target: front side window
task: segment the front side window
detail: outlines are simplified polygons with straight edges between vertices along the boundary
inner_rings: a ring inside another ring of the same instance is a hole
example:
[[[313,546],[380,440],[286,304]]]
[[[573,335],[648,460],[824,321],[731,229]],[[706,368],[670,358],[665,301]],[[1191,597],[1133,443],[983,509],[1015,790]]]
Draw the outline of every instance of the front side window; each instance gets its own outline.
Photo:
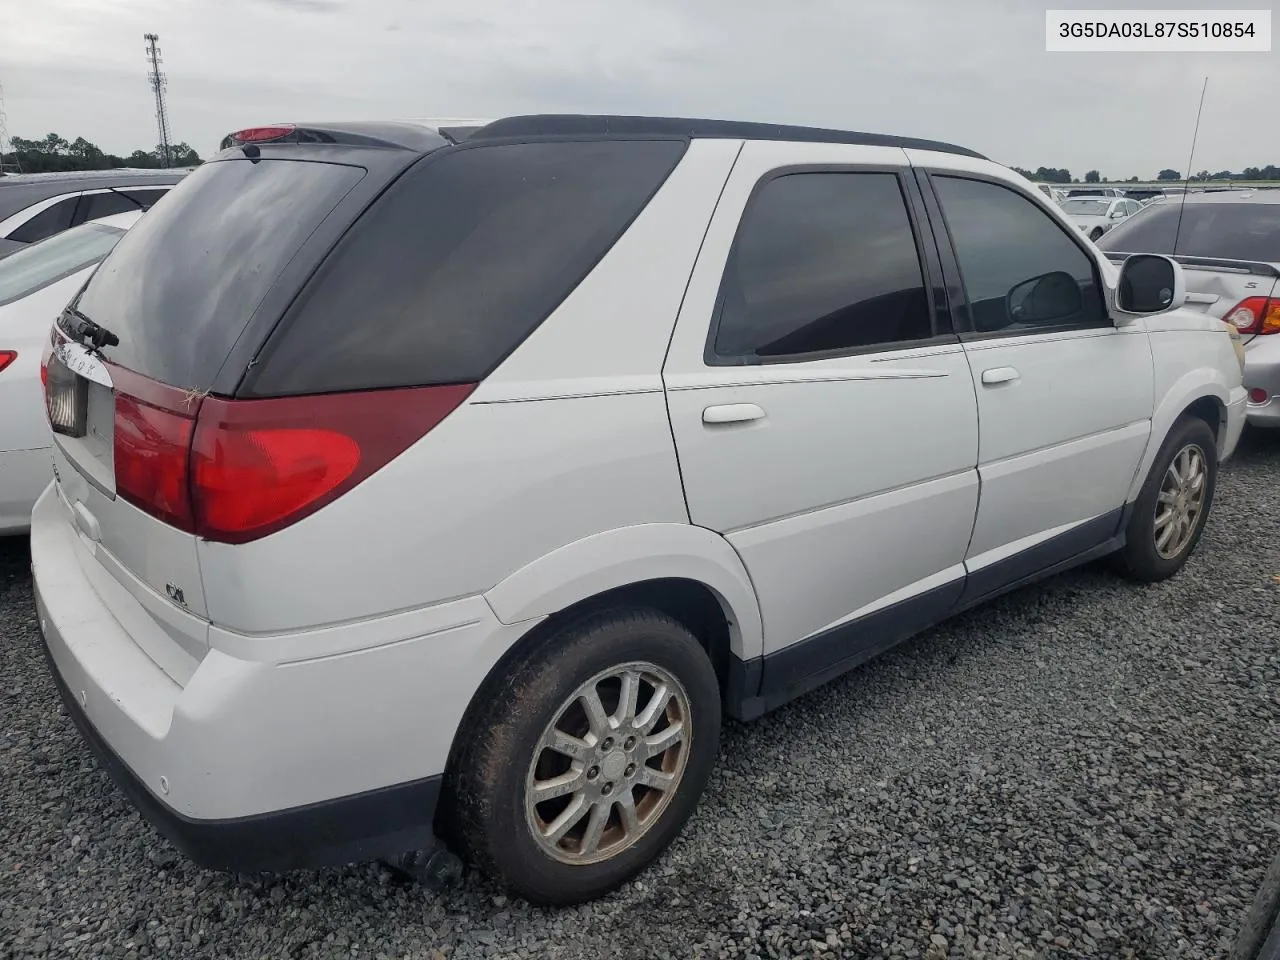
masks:
[[[1039,205],[1008,188],[988,182],[949,176],[934,176],[933,181],[959,265],[972,316],[975,333],[1028,333],[1050,328],[1110,326],[1097,276],[1096,264]]]
[[[898,177],[893,173],[819,172],[788,174],[766,181],[746,210],[724,276],[713,353],[725,362],[752,363],[924,340],[934,336],[918,250]]]
[[[28,296],[46,286],[100,261],[112,248],[124,232],[118,228],[97,224],[89,224],[65,231],[49,239],[20,250],[0,261],[0,306]]]

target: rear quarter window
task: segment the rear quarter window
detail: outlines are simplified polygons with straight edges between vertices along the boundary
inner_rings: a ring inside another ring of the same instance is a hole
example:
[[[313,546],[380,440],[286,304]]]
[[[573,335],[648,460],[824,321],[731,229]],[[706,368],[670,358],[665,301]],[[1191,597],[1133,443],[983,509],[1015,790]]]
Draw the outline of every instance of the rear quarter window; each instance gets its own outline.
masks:
[[[267,396],[480,381],[511,353],[565,298],[608,251],[676,166],[686,146],[683,141],[602,140],[495,144],[453,149],[417,162],[362,215],[321,266],[267,345],[245,392]]]

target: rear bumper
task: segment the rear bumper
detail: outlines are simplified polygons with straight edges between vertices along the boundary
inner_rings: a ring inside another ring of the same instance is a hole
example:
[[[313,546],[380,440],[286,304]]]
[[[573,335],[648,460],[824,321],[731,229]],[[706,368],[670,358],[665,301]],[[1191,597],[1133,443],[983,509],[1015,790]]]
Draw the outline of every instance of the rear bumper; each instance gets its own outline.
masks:
[[[204,821],[181,815],[153,794],[110,747],[70,691],[50,653],[46,626],[46,653],[54,680],[70,717],[105,771],[139,811],[173,846],[196,863],[207,868],[240,872],[275,871],[330,866],[376,859],[435,845],[433,825],[442,779],[438,776],[369,792],[261,815]],[[37,607],[42,625],[48,620],[37,590]]]
[[[1246,388],[1264,390],[1268,396],[1264,402],[1257,403],[1250,402],[1247,407],[1247,418],[1250,425],[1280,427],[1280,335],[1268,335],[1255,338],[1247,347],[1243,381]]]
[[[513,637],[526,628],[501,625],[481,597],[470,598],[365,624],[343,624],[284,637],[220,635],[179,683],[135,640],[147,620],[144,608],[103,569],[96,550],[74,526],[53,484],[31,513],[31,555],[39,624],[54,677],[75,720],[104,766],[145,817],[188,856],[205,866],[239,871],[280,870],[376,859],[431,846],[437,797],[454,735],[475,689]]]

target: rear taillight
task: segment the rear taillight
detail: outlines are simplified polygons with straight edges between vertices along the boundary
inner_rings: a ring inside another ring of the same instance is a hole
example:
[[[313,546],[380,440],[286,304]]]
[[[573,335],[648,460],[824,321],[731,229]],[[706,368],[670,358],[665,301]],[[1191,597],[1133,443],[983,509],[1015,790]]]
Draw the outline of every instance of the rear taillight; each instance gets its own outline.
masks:
[[[0,372],[9,366],[16,360],[18,355],[16,351],[8,350],[0,350]]]
[[[1252,334],[1259,335],[1280,333],[1280,299],[1263,297],[1250,297],[1242,301],[1225,314],[1223,319],[1234,326],[1243,334]]]
[[[190,447],[194,424],[194,419],[143,402],[128,396],[117,394],[115,405],[114,440],[114,465],[117,495],[165,522],[189,532],[194,528],[188,469]]]
[[[232,400],[209,396],[197,400],[194,414],[184,413],[187,397],[168,399],[166,410],[118,393],[116,408],[116,479],[118,491],[131,502],[168,523],[212,541],[240,544],[268,535],[302,519],[357,485],[425,435],[466,399],[475,385],[455,385],[288,398]]]

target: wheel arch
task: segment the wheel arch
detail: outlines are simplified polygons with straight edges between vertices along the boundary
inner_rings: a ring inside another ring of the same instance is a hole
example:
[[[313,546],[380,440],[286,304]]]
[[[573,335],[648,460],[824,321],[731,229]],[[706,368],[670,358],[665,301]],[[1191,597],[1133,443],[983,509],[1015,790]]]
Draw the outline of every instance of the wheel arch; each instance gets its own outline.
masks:
[[[1211,368],[1199,368],[1186,373],[1167,390],[1154,411],[1148,444],[1130,487],[1127,501],[1132,502],[1138,495],[1155,458],[1169,433],[1175,424],[1188,417],[1203,420],[1214,433],[1220,457],[1228,438],[1228,417],[1229,387],[1221,373]]]
[[[657,523],[630,526],[597,534],[565,545],[515,571],[483,595],[499,620],[508,625],[541,618],[558,618],[587,604],[626,601],[639,597],[660,609],[662,583],[686,597],[699,597],[698,603],[704,611],[706,598],[714,599],[724,619],[725,638],[730,653],[746,661],[763,653],[763,630],[758,601],[748,573],[736,551],[722,536],[704,528],[680,523]]]

